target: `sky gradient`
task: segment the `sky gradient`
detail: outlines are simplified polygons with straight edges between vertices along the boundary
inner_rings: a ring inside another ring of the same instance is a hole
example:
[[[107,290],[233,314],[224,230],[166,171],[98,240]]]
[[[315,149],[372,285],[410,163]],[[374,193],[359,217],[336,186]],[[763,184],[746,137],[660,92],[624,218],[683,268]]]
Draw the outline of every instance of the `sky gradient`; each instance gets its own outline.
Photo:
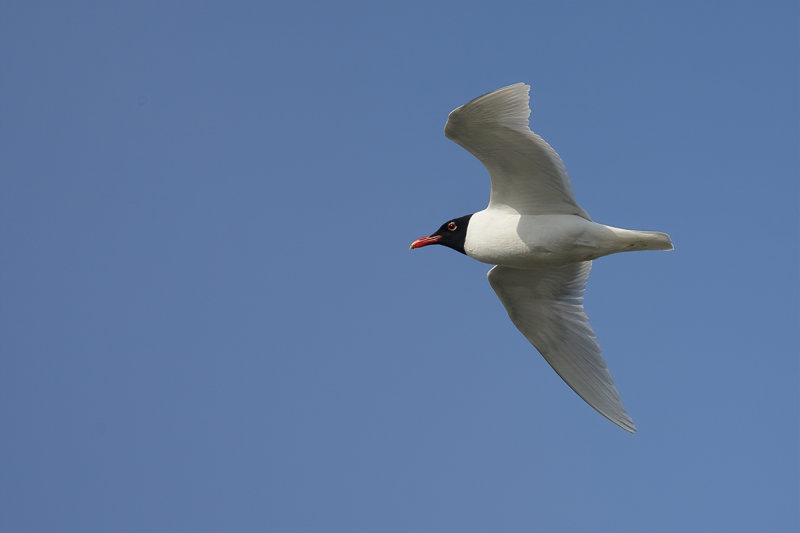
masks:
[[[798,369],[800,309],[798,187],[800,164],[798,2],[313,2],[137,2],[4,2],[0,10],[0,370],[0,532],[271,532],[277,533],[556,532],[792,532],[798,529]],[[585,305],[623,400],[640,431],[631,436],[600,416],[567,387],[513,326],[484,276],[489,267],[439,246],[409,252],[408,244],[452,218],[485,208],[489,178],[478,161],[442,135],[448,112],[478,95],[521,80],[532,85],[532,128],[560,151],[580,205],[602,224],[670,233],[676,251],[618,254],[594,262]]]

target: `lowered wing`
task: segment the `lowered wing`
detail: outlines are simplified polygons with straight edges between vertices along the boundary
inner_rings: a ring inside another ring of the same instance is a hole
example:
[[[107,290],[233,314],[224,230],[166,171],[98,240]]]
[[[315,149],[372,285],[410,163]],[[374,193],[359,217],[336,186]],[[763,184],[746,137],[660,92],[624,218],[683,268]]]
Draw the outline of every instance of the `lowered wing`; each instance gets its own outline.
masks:
[[[634,423],[626,412],[612,378],[602,357],[600,347],[583,308],[583,296],[591,265],[591,260],[557,267],[543,267],[527,270],[496,266],[488,272],[488,279],[507,311],[513,323],[536,348],[568,385],[590,405],[614,423],[632,433],[636,431]]]

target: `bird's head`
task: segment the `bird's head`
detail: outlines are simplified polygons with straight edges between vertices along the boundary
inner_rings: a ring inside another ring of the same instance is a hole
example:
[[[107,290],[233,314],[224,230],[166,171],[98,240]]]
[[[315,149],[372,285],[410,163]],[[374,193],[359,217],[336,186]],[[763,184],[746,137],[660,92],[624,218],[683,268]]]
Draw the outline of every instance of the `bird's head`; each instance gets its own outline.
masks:
[[[417,239],[411,243],[410,248],[412,249],[434,244],[444,245],[465,255],[464,245],[466,237],[468,224],[472,214],[447,221],[434,233],[428,236]]]

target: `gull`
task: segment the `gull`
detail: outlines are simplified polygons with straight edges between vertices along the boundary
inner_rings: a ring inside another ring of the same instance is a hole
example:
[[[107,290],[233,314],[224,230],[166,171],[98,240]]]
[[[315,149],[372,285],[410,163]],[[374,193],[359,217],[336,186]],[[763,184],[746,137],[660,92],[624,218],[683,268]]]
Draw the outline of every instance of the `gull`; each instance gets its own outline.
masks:
[[[512,322],[568,385],[593,408],[626,431],[635,432],[636,427],[624,407],[583,308],[584,292],[593,260],[606,255],[629,251],[674,249],[670,237],[665,233],[623,229],[595,223],[576,202],[563,162],[555,150],[529,127],[529,84],[517,83],[483,95],[452,111],[445,126],[445,136],[460,145],[482,162],[490,174],[491,188],[489,204],[484,210],[447,221],[433,234],[413,241],[410,249],[436,244],[446,246],[481,262],[494,265],[487,273],[488,281],[505,308]]]

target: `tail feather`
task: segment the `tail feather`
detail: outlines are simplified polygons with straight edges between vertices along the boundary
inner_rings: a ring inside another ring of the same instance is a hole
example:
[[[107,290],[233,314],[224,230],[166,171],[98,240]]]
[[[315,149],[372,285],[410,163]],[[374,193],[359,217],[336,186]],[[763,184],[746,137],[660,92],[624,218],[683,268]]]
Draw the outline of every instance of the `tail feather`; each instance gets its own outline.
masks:
[[[645,246],[643,249],[650,250],[674,250],[674,246],[669,235],[661,232],[645,231],[641,232]]]
[[[630,230],[606,226],[609,230],[613,231],[616,251],[611,253],[630,251],[651,250],[673,250],[674,246],[668,234],[662,232]]]

